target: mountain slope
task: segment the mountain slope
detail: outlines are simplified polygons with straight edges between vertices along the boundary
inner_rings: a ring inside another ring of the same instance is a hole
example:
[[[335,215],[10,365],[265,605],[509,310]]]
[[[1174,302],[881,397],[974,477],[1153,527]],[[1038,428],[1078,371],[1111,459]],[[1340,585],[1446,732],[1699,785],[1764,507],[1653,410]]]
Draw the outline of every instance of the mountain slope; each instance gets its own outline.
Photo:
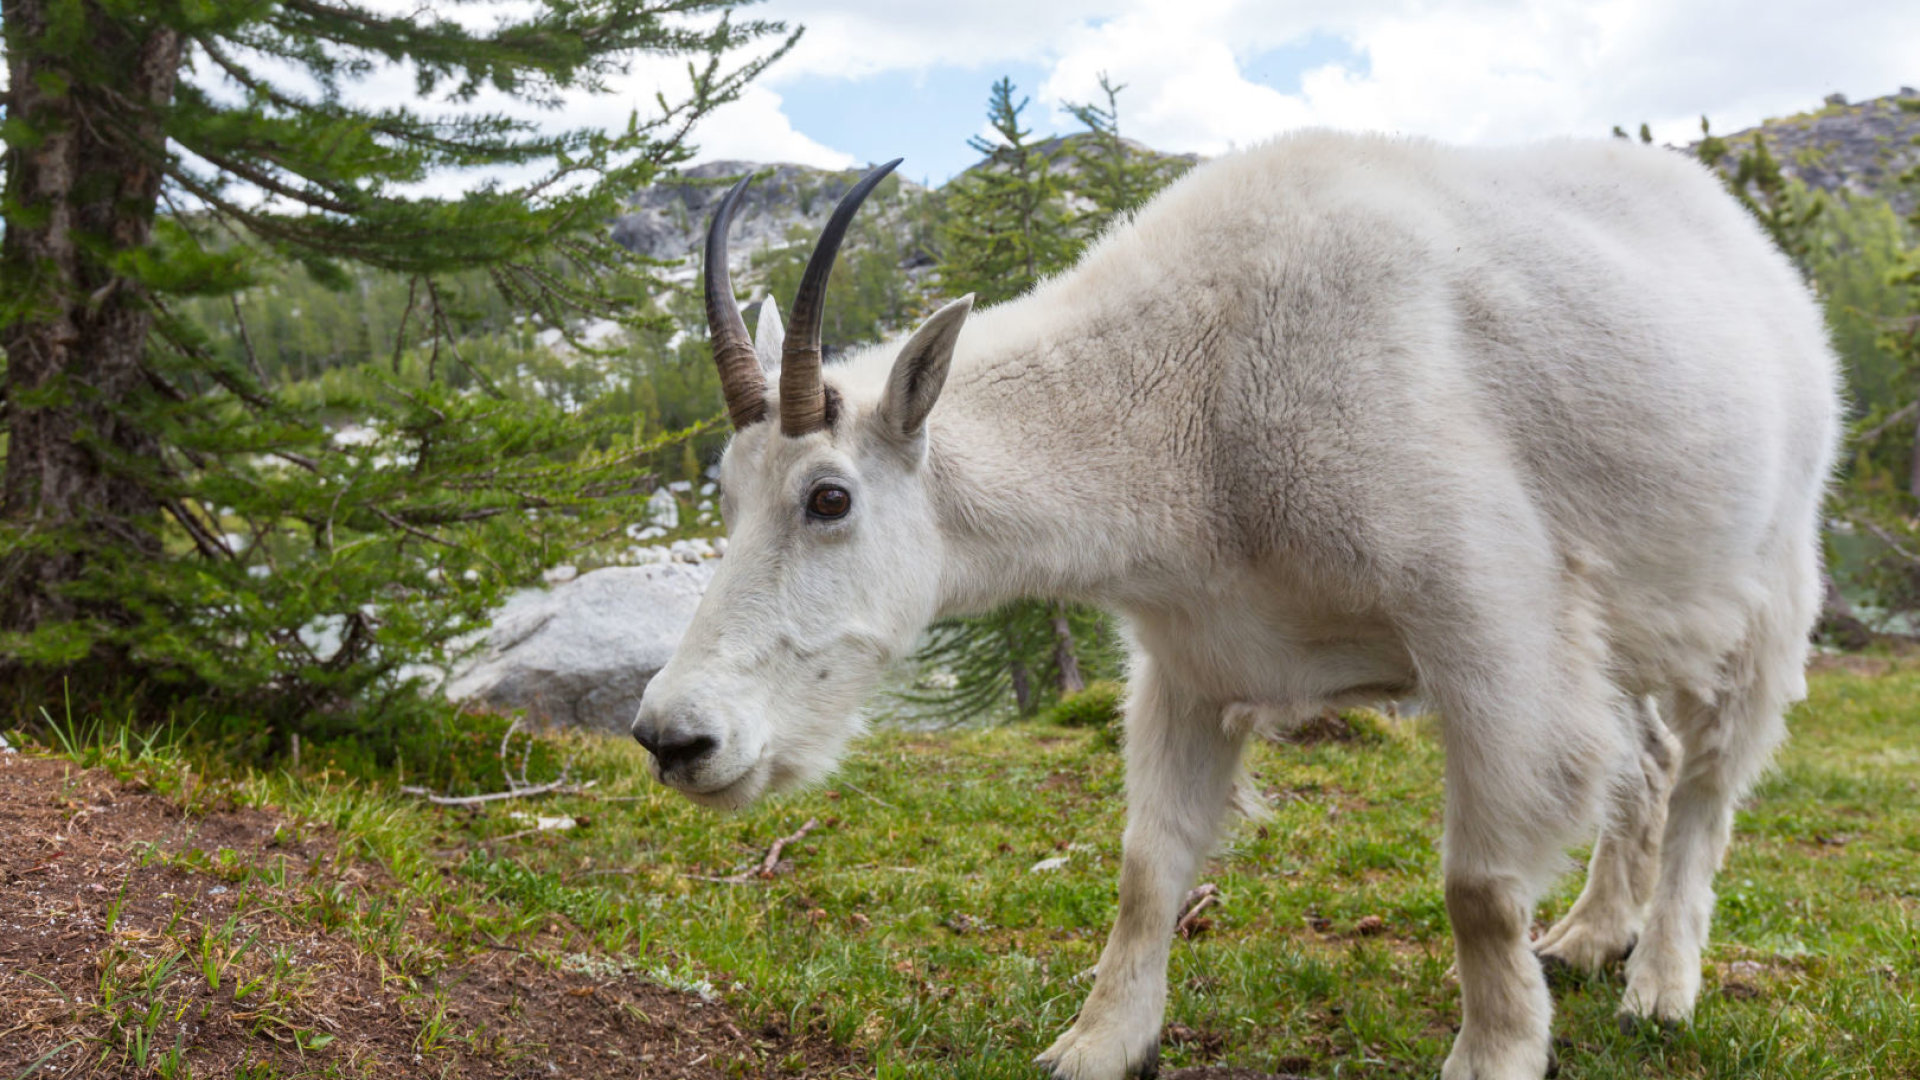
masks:
[[[1914,211],[1917,196],[1911,185],[1903,186],[1898,182],[1900,174],[1920,163],[1920,90],[1904,86],[1895,94],[1851,104],[1837,93],[1817,110],[1765,121],[1761,125],[1723,137],[1729,142],[1741,147],[1757,135],[1763,137],[1785,171],[1811,187],[1831,193],[1864,194],[1888,199],[1903,215]]]

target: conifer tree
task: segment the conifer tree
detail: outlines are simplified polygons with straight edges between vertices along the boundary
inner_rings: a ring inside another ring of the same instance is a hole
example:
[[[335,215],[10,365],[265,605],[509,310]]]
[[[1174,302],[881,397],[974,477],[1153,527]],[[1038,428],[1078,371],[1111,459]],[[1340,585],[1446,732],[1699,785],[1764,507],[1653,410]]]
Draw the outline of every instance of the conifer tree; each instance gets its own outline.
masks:
[[[1104,103],[1069,104],[1068,111],[1087,129],[1075,145],[1075,158],[1078,169],[1073,191],[1093,205],[1079,217],[1080,232],[1088,238],[1097,237],[1113,221],[1131,214],[1185,170],[1185,162],[1136,151],[1120,133],[1118,96],[1126,85],[1114,85],[1104,71],[1098,77]]]
[[[633,495],[649,450],[624,423],[584,423],[556,407],[502,396],[462,349],[455,276],[479,270],[532,323],[571,332],[585,316],[643,321],[651,287],[603,229],[620,198],[688,155],[687,132],[792,44],[779,23],[732,20],[729,0],[562,0],[498,7],[488,30],[431,7],[404,14],[358,0],[0,0],[8,69],[0,337],[5,356],[0,546],[0,713],[28,714],[61,685],[129,695],[135,709],[185,701],[287,731],[367,724],[417,695],[407,675],[415,661],[435,661],[506,590],[622,515],[605,500]],[[241,361],[180,312],[187,297],[233,297],[289,261],[320,283],[346,288],[369,270],[401,275],[410,297],[392,348],[394,376],[363,379],[373,390],[308,407],[270,384],[240,320]],[[547,130],[511,110],[558,103],[565,92],[600,91],[639,54],[691,56],[689,92],[649,103],[620,130]],[[396,69],[410,75],[414,102],[361,103],[366,78]],[[476,175],[459,195],[422,193],[426,180]],[[345,442],[328,429],[343,416],[365,422],[365,437]],[[760,58],[728,67],[721,55],[765,39]],[[399,378],[403,352],[418,379]]]
[[[1709,167],[1720,168],[1731,158],[1731,169],[1721,171],[1729,191],[1751,212],[1780,248],[1805,270],[1810,230],[1825,208],[1824,195],[1790,179],[1760,133],[1751,134],[1744,147],[1735,147],[1711,132],[1708,119],[1701,117],[1702,138],[1695,153]]]
[[[1021,116],[1029,99],[1014,100],[1015,89],[1010,79],[1003,78],[992,86],[987,117],[998,139],[970,138],[969,145],[986,159],[948,186],[940,270],[942,284],[951,295],[973,293],[979,305],[998,303],[1024,293],[1043,278],[1070,266],[1080,247],[1070,227],[1063,183],[1047,153],[1030,141],[1032,131],[1021,127]]]

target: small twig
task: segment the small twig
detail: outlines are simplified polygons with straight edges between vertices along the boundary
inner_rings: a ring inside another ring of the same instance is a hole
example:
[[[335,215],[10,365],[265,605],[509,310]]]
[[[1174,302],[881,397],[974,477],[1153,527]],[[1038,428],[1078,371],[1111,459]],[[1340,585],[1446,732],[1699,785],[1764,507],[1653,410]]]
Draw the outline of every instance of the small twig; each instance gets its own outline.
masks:
[[[1175,927],[1176,935],[1183,938],[1190,938],[1196,930],[1200,914],[1207,908],[1223,903],[1219,888],[1211,882],[1197,886],[1188,892],[1184,900]]]
[[[497,754],[501,764],[503,778],[509,790],[513,790],[527,786],[526,775],[524,765],[517,781],[508,771],[507,764],[511,737],[520,727],[522,719],[516,715],[504,733]]]
[[[469,796],[441,796],[423,787],[403,786],[398,790],[406,794],[421,797],[436,805],[457,806],[469,806],[504,800],[542,795],[551,793],[574,794],[592,787],[595,781],[589,781],[583,784],[576,784],[566,777],[552,782],[505,791]]]
[[[816,818],[809,818],[796,832],[774,841],[758,867],[727,878],[708,878],[689,874],[684,876],[698,879],[722,882],[730,884],[744,884],[756,879],[768,880],[774,876],[781,854],[786,847],[801,840],[819,824]]]

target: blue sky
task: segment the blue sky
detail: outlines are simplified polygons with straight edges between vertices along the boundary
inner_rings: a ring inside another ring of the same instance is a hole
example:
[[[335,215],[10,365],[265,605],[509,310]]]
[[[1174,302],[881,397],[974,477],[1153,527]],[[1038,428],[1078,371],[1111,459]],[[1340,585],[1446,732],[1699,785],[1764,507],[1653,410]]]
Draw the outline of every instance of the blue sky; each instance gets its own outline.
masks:
[[[922,71],[892,71],[855,78],[809,76],[779,87],[783,111],[798,131],[865,164],[903,156],[902,175],[919,182],[938,184],[972,164],[979,156],[967,147],[968,139],[982,130],[991,84],[1003,76],[1013,78],[1020,95],[1030,97],[1046,77],[1046,69],[1034,64],[1006,63],[986,68],[944,67]],[[1048,107],[1032,102],[1022,114],[1025,126],[1042,136],[1062,129]]]

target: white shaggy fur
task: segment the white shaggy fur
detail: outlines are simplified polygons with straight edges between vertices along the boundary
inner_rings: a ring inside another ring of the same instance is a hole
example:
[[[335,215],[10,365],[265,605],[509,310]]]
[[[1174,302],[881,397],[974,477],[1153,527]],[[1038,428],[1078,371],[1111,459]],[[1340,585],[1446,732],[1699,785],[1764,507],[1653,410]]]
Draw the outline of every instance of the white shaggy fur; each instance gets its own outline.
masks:
[[[1786,262],[1705,171],[1680,155],[1616,141],[1468,152],[1419,142],[1315,133],[1289,137],[1200,167],[1099,243],[1077,268],[1019,300],[969,318],[965,301],[941,310],[907,342],[867,350],[827,375],[845,401],[831,429],[794,439],[761,422],[737,434],[721,466],[731,547],[679,653],[648,689],[638,722],[715,748],[665,778],[702,801],[727,807],[828,770],[853,732],[859,700],[931,619],[1035,595],[1095,602],[1125,615],[1136,643],[1126,741],[1129,813],[1117,919],[1079,1021],[1041,1056],[1059,1078],[1105,1080],[1154,1068],[1174,908],[1221,830],[1250,728],[1340,699],[1421,691],[1441,709],[1448,766],[1444,867],[1464,1013],[1444,1080],[1538,1080],[1550,1063],[1549,995],[1528,936],[1532,902],[1574,840],[1604,822],[1587,891],[1540,951],[1587,968],[1631,952],[1625,1010],[1668,1022],[1689,1016],[1733,806],[1782,735],[1782,709],[1803,694],[1802,662],[1819,595],[1817,515],[1838,429],[1835,368],[1816,307]],[[825,477],[853,492],[854,512],[834,523],[806,516],[807,493]]]

